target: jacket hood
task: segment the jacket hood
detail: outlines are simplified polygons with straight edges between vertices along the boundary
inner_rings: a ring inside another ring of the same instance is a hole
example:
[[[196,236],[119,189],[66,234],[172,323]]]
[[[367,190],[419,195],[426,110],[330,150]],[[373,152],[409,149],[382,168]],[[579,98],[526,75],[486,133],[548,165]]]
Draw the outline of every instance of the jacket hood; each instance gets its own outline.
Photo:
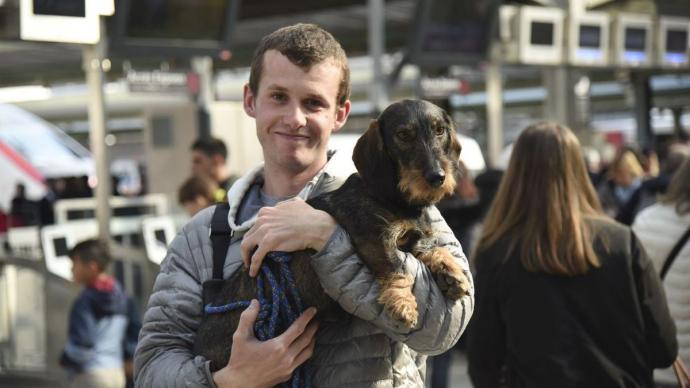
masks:
[[[340,183],[351,174],[357,172],[351,158],[346,152],[329,151],[328,156],[328,161],[322,170],[313,177],[305,186],[297,196],[305,200],[331,189],[332,185]],[[263,178],[264,164],[262,163],[238,179],[234,183],[228,192],[228,198],[229,208],[228,221],[233,232],[245,232],[253,226],[256,220],[256,215],[255,215],[238,226],[235,222],[236,217],[243,199],[247,192],[256,181]]]
[[[92,308],[97,318],[99,317],[127,313],[127,298],[119,283],[112,277],[108,276],[97,280],[84,288],[84,297]]]

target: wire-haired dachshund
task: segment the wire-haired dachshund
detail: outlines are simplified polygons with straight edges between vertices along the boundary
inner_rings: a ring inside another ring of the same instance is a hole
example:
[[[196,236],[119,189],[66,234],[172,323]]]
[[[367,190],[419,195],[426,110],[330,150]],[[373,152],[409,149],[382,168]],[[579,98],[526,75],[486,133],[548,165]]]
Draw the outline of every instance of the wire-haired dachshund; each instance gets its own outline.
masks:
[[[358,255],[377,278],[380,288],[379,302],[391,317],[411,329],[417,324],[417,303],[412,291],[414,278],[403,271],[403,263],[398,251],[409,252],[426,265],[435,276],[436,283],[449,299],[456,300],[468,292],[469,284],[466,275],[446,248],[437,247],[430,221],[423,210],[454,191],[461,147],[456,138],[453,122],[446,112],[434,104],[420,100],[404,100],[391,105],[371,124],[366,132],[358,141],[353,152],[353,159],[358,173],[351,175],[339,189],[307,200],[312,207],[328,212],[348,233]],[[212,369],[217,370],[228,363],[231,348],[228,342],[237,327],[241,312],[237,310],[222,314],[204,314],[195,343],[195,352],[212,361]],[[339,319],[341,311],[338,304],[326,295],[309,263],[312,252],[295,252],[290,266],[305,305],[317,307],[320,320]],[[253,299],[256,294],[256,281],[245,271],[236,271],[232,277],[224,282],[221,291],[203,302],[221,306],[232,301]],[[274,265],[266,261],[263,265]]]

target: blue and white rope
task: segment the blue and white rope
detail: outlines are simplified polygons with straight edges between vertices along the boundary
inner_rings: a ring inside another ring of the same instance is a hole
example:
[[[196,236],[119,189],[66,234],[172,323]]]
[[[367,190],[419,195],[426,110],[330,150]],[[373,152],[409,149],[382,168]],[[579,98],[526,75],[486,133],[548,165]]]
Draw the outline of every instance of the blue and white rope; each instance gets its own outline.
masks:
[[[267,264],[262,264],[260,273],[257,277],[257,298],[261,307],[255,323],[255,332],[258,339],[264,341],[276,337],[276,331],[280,330],[280,334],[290,326],[305,309],[289,265],[292,255],[286,252],[270,252],[266,257],[279,265],[280,274],[277,279]],[[303,365],[295,370],[288,384],[282,384],[282,386],[294,388],[311,388],[310,372],[307,365]],[[250,301],[237,301],[219,306],[213,306],[209,304],[205,306],[205,314],[211,314],[223,313],[238,309],[245,309],[250,305]],[[271,294],[270,302],[264,294],[264,282],[268,282]]]

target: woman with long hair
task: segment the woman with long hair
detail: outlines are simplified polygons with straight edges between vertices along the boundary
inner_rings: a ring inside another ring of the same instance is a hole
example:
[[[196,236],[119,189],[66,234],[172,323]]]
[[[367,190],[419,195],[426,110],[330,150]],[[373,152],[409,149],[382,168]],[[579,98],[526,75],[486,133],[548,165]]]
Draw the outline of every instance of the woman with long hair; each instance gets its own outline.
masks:
[[[661,197],[661,201],[645,209],[639,213],[634,222],[633,229],[646,249],[657,271],[661,271],[670,252],[690,227],[690,158],[686,157],[685,161],[673,177],[669,185],[666,195]],[[679,354],[686,365],[690,365],[690,244],[686,241],[668,268],[663,284],[669,307],[670,312],[678,329],[677,337],[679,341]],[[670,369],[655,372],[655,380],[659,386],[677,386],[675,376]]]
[[[675,330],[658,277],[639,242],[630,229],[609,219],[603,212],[595,191],[589,180],[578,140],[568,128],[554,123],[541,123],[525,128],[515,143],[509,165],[487,217],[476,250],[476,305],[468,340],[469,373],[475,387],[652,387],[652,369],[671,365],[677,353]]]

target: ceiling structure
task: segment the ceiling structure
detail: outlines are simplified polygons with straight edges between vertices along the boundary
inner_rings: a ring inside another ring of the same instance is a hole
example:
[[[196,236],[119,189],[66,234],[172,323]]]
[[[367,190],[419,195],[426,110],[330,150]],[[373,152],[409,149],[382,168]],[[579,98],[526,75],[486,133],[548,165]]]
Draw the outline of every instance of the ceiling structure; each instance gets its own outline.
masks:
[[[261,37],[279,27],[299,22],[316,23],[328,30],[338,39],[350,56],[367,55],[367,18],[369,13],[366,0],[303,0],[299,2],[286,2],[282,0],[253,0],[240,3],[231,46],[232,58],[226,62],[215,58],[215,68],[234,68],[248,65],[255,47]],[[79,81],[84,78],[81,67],[82,47],[74,44],[32,42],[20,41],[18,29],[19,11],[15,1],[9,0],[0,9],[0,86],[9,86],[23,84],[45,84],[57,81]],[[393,52],[405,49],[412,31],[418,0],[386,0],[384,14],[386,23],[385,34],[387,52]],[[166,62],[173,68],[189,69],[188,58],[141,57],[127,58],[113,56],[111,60],[113,64],[109,78],[116,78],[122,75],[122,64],[125,59],[134,65],[150,68],[160,66],[160,62]]]

